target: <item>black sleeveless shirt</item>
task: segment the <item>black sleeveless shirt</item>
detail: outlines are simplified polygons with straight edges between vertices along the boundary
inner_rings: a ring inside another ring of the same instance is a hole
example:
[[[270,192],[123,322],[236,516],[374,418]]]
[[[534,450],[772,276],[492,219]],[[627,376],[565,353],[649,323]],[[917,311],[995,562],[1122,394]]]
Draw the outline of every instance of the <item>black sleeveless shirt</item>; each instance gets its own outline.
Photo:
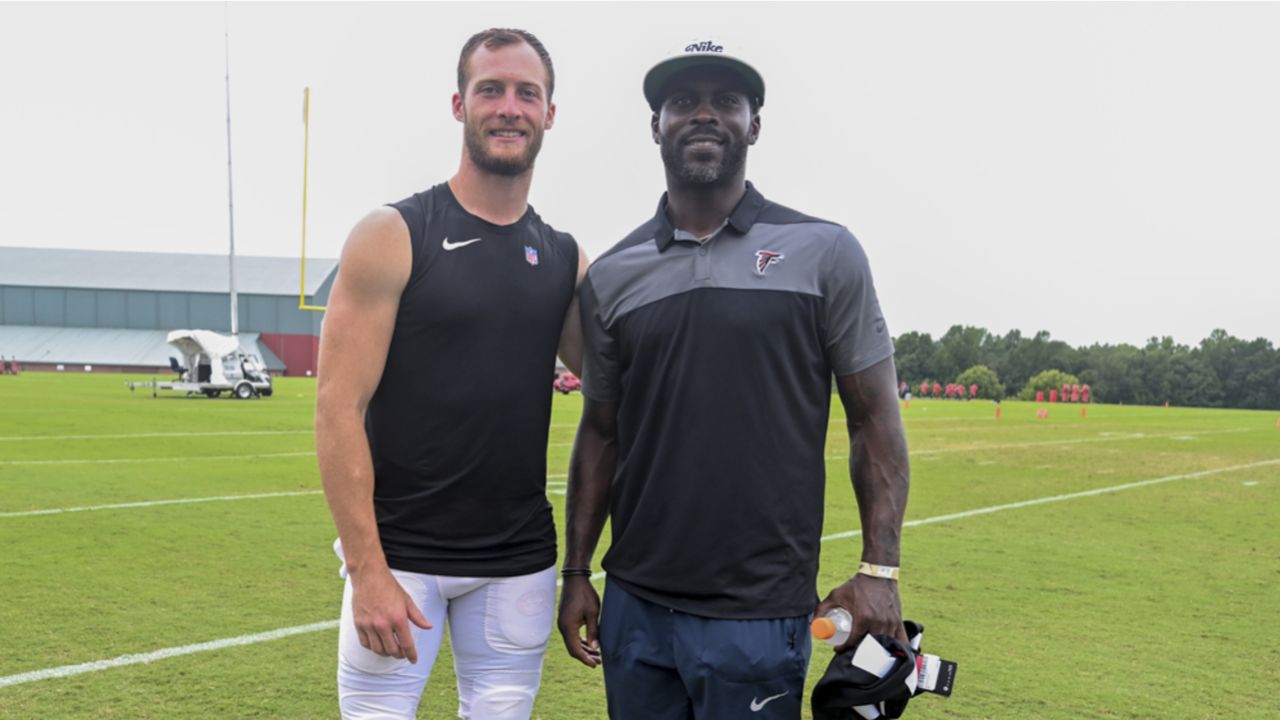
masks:
[[[366,426],[375,472],[374,506],[383,550],[391,569],[452,576],[496,577],[530,574],[555,564],[556,534],[551,506],[545,495],[547,447],[556,352],[563,321],[574,292],[579,254],[574,238],[545,224],[531,207],[514,225],[496,226],[465,211],[445,183],[394,204],[409,228],[412,246],[412,271],[401,298],[384,372],[367,411]]]

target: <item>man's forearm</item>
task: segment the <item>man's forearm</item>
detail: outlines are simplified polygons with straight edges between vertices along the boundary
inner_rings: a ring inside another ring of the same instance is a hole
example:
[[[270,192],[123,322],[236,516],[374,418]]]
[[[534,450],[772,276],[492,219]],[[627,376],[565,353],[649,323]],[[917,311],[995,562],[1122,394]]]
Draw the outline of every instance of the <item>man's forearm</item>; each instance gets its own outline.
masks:
[[[331,411],[321,406],[316,419],[317,456],[324,492],[339,535],[342,540],[344,557],[348,572],[355,577],[370,569],[376,570],[387,567],[380,543],[372,501],[374,482],[372,460],[361,414],[357,410]]]
[[[609,489],[616,465],[616,435],[584,422],[579,429],[571,457],[566,508],[566,537],[565,568],[588,568],[608,514]]]
[[[850,472],[859,508],[863,542],[862,560],[878,564],[897,566],[900,561],[900,535],[909,491],[909,470],[907,449],[900,422],[893,418],[873,418],[853,431],[851,438]]]

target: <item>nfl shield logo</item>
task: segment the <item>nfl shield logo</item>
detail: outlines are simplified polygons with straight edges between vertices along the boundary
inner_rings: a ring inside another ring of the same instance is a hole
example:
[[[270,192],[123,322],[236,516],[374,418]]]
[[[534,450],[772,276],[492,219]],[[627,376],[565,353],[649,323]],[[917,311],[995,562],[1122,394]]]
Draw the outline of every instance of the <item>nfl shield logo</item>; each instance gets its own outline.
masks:
[[[535,248],[526,245],[524,246],[525,254],[525,258],[528,264],[532,266],[536,266],[539,264],[538,253]]]

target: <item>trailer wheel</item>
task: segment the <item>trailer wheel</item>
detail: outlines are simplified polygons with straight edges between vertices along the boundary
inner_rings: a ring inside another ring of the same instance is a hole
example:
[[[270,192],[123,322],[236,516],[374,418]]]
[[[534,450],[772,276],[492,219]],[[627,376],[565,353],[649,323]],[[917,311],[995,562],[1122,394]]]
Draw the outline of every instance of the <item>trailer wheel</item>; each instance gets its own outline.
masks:
[[[254,391],[252,387],[249,383],[243,382],[235,386],[234,393],[236,398],[241,399],[249,399],[254,395]]]
[[[218,390],[205,390],[204,393],[207,397],[211,399],[215,399],[219,397],[222,391]]]
[[[260,395],[264,397],[271,397],[273,393],[273,388],[268,387],[261,390]]]

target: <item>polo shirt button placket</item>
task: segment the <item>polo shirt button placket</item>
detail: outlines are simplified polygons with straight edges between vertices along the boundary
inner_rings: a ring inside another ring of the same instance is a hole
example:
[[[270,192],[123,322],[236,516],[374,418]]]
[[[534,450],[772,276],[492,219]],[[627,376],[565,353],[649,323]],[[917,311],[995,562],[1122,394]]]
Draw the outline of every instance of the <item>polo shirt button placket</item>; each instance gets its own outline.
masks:
[[[698,249],[697,256],[695,259],[695,281],[707,281],[711,280],[711,265],[709,257],[709,247],[704,243]]]

